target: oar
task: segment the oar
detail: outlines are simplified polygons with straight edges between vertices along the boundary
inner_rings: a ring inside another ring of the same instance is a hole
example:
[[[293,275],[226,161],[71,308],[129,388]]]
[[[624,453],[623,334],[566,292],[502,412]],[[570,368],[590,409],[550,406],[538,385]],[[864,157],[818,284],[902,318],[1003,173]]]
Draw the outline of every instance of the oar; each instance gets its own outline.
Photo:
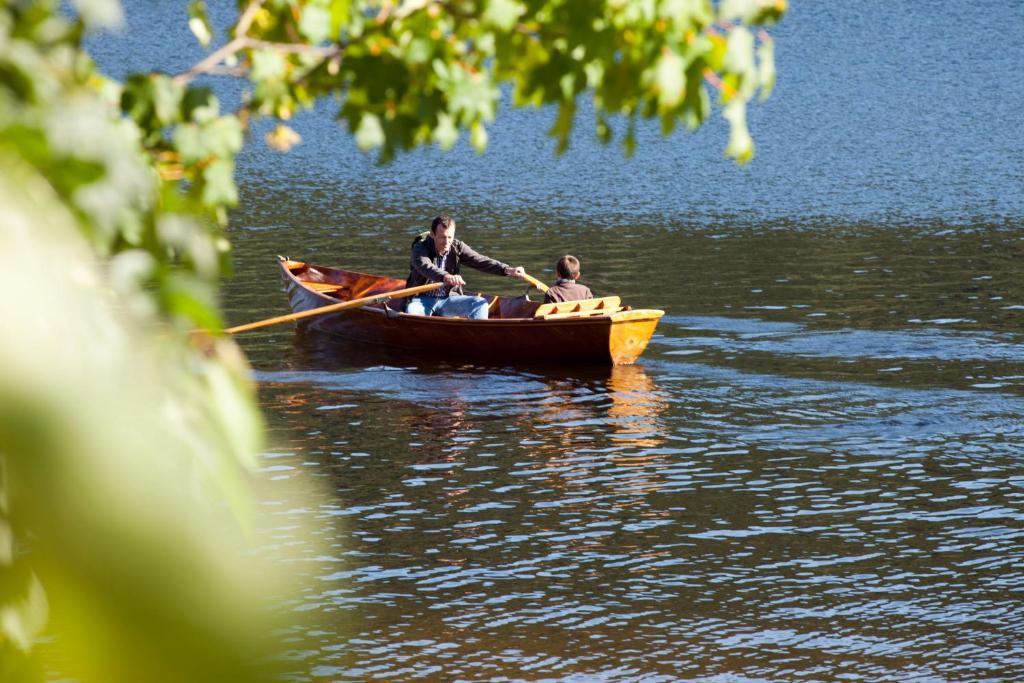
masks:
[[[529,275],[524,272],[523,279],[534,287],[542,292],[548,292],[549,287],[539,280]]]
[[[445,285],[443,281],[374,295],[282,316],[262,320],[229,328],[223,331],[232,334],[242,332],[328,313],[366,306],[393,298],[412,296],[437,289]]]

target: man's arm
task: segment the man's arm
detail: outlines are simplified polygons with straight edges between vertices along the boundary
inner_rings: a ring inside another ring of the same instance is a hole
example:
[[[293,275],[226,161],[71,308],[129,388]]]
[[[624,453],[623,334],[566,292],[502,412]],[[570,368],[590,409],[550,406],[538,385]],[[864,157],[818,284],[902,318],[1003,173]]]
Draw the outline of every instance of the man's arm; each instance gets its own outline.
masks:
[[[462,262],[471,267],[484,272],[495,275],[504,275],[511,276],[511,272],[516,269],[506,264],[483,255],[475,251],[468,245],[463,242],[462,245],[461,256]]]

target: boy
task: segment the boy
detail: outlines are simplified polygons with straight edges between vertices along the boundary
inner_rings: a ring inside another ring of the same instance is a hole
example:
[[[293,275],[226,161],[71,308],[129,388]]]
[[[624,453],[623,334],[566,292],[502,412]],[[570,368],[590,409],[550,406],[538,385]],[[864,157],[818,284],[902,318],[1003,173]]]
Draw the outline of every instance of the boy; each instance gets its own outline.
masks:
[[[545,295],[544,303],[581,300],[593,298],[593,294],[589,288],[576,282],[580,275],[580,262],[575,256],[565,255],[556,263],[556,271],[559,277],[554,286],[548,289]]]

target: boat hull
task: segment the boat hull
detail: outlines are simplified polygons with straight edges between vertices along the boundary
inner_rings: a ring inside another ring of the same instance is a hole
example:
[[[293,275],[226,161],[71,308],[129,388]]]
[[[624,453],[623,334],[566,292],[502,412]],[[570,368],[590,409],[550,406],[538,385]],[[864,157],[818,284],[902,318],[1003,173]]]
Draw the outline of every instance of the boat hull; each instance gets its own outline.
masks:
[[[610,364],[633,363],[646,347],[663,312],[652,310],[624,310],[606,315],[552,320],[528,317],[500,317],[484,320],[411,315],[398,312],[401,302],[392,304],[368,306],[309,318],[300,323],[309,328],[357,342],[394,349],[401,349],[426,356],[499,362],[580,362]],[[338,303],[339,300],[400,289],[404,281],[289,261],[280,261],[291,310],[298,312]],[[507,314],[523,304],[521,299],[496,301],[494,306]],[[330,296],[313,287],[336,282],[342,289],[341,295]]]

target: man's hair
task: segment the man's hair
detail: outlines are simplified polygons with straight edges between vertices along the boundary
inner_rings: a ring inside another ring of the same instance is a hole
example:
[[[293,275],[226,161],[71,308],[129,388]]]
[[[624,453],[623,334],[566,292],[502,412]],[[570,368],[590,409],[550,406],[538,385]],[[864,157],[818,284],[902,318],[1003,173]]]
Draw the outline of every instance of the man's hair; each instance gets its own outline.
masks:
[[[445,230],[455,226],[455,221],[449,214],[441,214],[433,219],[430,229],[431,233],[435,233],[439,225]]]
[[[580,269],[580,262],[575,256],[569,255],[564,255],[557,263],[556,268],[557,274],[563,278],[573,278],[579,275]]]

